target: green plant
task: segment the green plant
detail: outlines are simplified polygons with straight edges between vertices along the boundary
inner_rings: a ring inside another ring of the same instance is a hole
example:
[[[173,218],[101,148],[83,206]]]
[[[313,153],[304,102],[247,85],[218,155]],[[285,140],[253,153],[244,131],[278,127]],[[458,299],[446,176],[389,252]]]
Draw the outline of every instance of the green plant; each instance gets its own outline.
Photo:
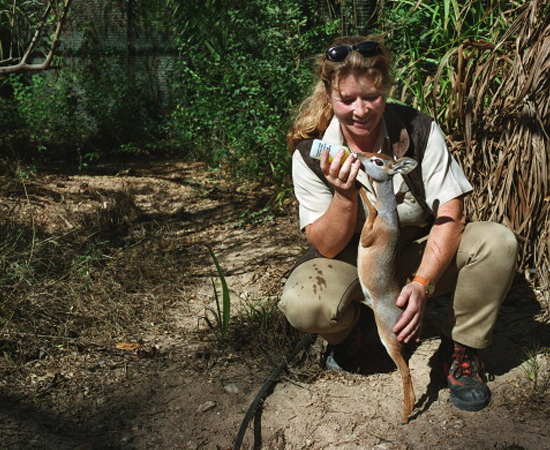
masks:
[[[146,80],[132,80],[128,73],[121,71],[121,59],[107,54],[94,59],[93,66],[78,65],[67,60],[62,71],[56,74],[48,73],[38,73],[13,77],[11,84],[13,91],[13,99],[22,122],[20,126],[22,133],[28,137],[29,144],[45,159],[57,156],[59,152],[68,153],[79,161],[81,167],[120,146],[142,140],[152,126],[156,106],[141,85]]]
[[[83,254],[76,257],[75,263],[78,273],[84,277],[89,278],[91,269],[93,265],[99,262],[103,259],[103,248],[106,243],[104,242],[92,242],[87,245],[84,249]]]
[[[247,225],[255,225],[271,221],[275,219],[274,208],[270,206],[267,206],[257,211],[252,211],[248,209],[241,213],[238,220],[232,224],[234,227],[239,228],[243,227]]]
[[[229,328],[231,309],[231,301],[230,294],[223,270],[220,265],[216,256],[211,247],[207,246],[208,251],[212,258],[215,265],[221,287],[221,302],[214,278],[211,279],[215,302],[216,310],[210,309],[214,314],[215,324],[211,323],[208,317],[205,318],[210,327],[217,330],[219,338],[222,343],[226,341]]]
[[[526,375],[527,379],[533,383],[533,386],[536,386],[539,377],[540,369],[540,365],[537,356],[539,351],[533,350],[526,350],[527,360],[521,367]]]
[[[77,152],[79,160],[78,169],[81,170],[87,167],[88,167],[89,163],[94,161],[100,159],[101,156],[99,152],[96,151],[86,152],[83,154],[79,147],[77,150]]]
[[[165,101],[161,108],[159,79],[168,75],[169,67],[158,64],[158,55],[173,50],[172,37],[164,31],[162,35],[162,49],[156,47],[160,31],[167,28],[162,6],[153,1],[133,2],[133,16],[125,17],[128,2],[111,2],[103,15],[99,12],[106,7],[105,1],[75,2],[75,14],[70,16],[68,29],[55,60],[55,70],[25,73],[4,78],[0,87],[0,118],[5,125],[0,131],[0,144],[8,143],[22,157],[39,156],[42,161],[69,157],[83,167],[92,160],[85,155],[105,155],[122,145],[142,143],[147,140],[156,144],[162,131],[159,124],[163,108],[168,108],[170,101]],[[33,1],[11,2],[0,9],[9,18],[12,9],[23,23],[12,28],[11,32],[32,31],[31,23],[40,17],[45,2]],[[104,34],[106,29],[110,29],[109,36],[120,36],[130,29],[134,31],[134,41],[139,31],[146,30],[145,46],[148,51],[143,58],[135,52],[136,42],[118,42]],[[25,42],[31,41],[32,36],[11,35],[12,44],[19,43],[9,54],[15,58]],[[0,25],[0,40],[10,36],[9,31]],[[170,99],[168,86],[161,94]],[[41,47],[33,53],[33,58],[40,53]],[[17,131],[10,125],[17,124]],[[48,35],[46,28],[42,34]]]
[[[395,74],[396,84],[393,95],[397,100],[431,113],[439,118],[448,114],[448,99],[454,80],[452,71],[439,72],[437,83],[433,82],[442,62],[448,58],[448,54],[467,41],[482,42],[493,42],[508,26],[507,15],[514,7],[512,3],[494,0],[480,1],[469,0],[464,2],[456,0],[402,0],[384,2],[382,17],[375,30],[385,36],[387,43],[395,55]],[[436,96],[438,101],[434,102]]]
[[[535,349],[526,350],[527,359],[521,367],[524,372],[527,379],[530,383],[529,398],[533,399],[537,401],[543,397],[548,395],[548,389],[550,386],[550,372],[541,365],[541,360],[540,356],[544,352],[538,347],[533,348]]]
[[[258,0],[247,2],[208,0],[206,10],[193,10],[191,3],[182,9],[188,13],[180,21],[185,25],[187,33],[181,32],[182,58],[178,68],[180,75],[177,93],[178,103],[170,119],[170,135],[192,156],[215,165],[222,165],[236,174],[251,178],[278,177],[289,172],[290,160],[284,141],[291,114],[309,89],[312,75],[312,55],[320,52],[336,31],[336,27],[327,25],[315,10],[315,1],[288,0],[268,5]],[[219,14],[206,15],[212,11],[224,11]]]

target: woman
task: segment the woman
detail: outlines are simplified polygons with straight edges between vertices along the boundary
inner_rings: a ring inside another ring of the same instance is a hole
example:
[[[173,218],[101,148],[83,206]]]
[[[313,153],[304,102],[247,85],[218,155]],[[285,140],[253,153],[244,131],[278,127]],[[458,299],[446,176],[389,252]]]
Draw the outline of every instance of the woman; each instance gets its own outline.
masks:
[[[444,136],[433,119],[417,110],[386,102],[391,85],[391,57],[378,36],[364,38],[339,38],[318,60],[318,81],[312,95],[304,101],[287,139],[293,155],[293,180],[299,205],[300,228],[305,232],[310,248],[297,264],[286,283],[279,306],[293,326],[301,331],[319,333],[328,343],[327,368],[353,370],[367,331],[372,324],[372,313],[362,304],[363,296],[358,280],[356,265],[358,236],[365,218],[365,212],[358,198],[358,174],[361,169],[361,162],[340,149],[331,162],[326,151],[319,161],[311,158],[309,154],[313,138],[347,146],[353,153],[385,152],[394,157],[409,156],[421,163],[410,175],[394,177],[401,231],[396,272],[403,287],[396,303],[404,312],[394,329],[399,341],[419,341],[426,304],[432,295],[453,294],[453,322],[449,331],[452,342],[448,380],[453,402],[459,408],[472,411],[482,410],[489,402],[490,396],[478,350],[489,346],[498,310],[511,285],[515,272],[517,241],[510,230],[498,224],[486,222],[466,223],[462,199],[473,189],[446,147]],[[366,186],[370,201],[374,203],[376,196],[373,186]]]

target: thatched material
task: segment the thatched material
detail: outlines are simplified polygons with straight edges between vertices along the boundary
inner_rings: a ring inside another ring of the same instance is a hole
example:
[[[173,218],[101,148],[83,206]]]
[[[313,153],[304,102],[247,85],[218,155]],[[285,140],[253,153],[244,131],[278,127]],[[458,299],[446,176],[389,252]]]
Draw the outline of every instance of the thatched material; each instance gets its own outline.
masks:
[[[450,101],[447,116],[446,131],[454,133],[452,150],[463,166],[475,189],[475,194],[467,199],[468,216],[475,220],[491,220],[503,223],[515,231],[521,244],[520,267],[539,286],[550,312],[550,53],[550,1],[532,1],[524,3],[506,34],[496,43],[466,41],[451,53],[440,70],[454,70],[454,81],[451,99],[440,97],[436,101]]]

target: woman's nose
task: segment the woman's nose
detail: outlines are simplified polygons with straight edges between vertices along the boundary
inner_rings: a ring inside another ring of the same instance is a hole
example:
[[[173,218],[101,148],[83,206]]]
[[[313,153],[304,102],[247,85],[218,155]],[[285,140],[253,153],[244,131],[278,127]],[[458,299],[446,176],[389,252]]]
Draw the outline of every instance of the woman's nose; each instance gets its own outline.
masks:
[[[359,99],[355,102],[354,107],[354,111],[356,115],[362,115],[367,113],[369,109],[369,107],[368,102],[365,101],[361,99]]]

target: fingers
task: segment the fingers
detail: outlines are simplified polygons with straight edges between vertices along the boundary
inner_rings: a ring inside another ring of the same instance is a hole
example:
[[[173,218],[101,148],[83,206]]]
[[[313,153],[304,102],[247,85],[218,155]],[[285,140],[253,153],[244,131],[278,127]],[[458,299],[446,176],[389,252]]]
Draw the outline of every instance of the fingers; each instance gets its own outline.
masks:
[[[355,188],[355,180],[361,164],[352,154],[342,162],[344,158],[345,152],[342,148],[336,154],[332,162],[329,163],[328,156],[328,152],[324,152],[321,156],[321,168],[327,179],[330,183],[334,185],[336,189],[347,190],[351,188]]]
[[[400,331],[397,335],[397,339],[401,342],[408,343],[411,341],[419,342],[422,329],[423,321],[423,317],[419,314],[414,314],[411,318],[407,326]]]
[[[393,329],[399,341],[407,343],[412,340],[419,341],[422,329],[426,298],[423,289],[413,284],[408,284],[403,289],[396,302],[398,306],[405,309],[401,317],[396,324]]]

